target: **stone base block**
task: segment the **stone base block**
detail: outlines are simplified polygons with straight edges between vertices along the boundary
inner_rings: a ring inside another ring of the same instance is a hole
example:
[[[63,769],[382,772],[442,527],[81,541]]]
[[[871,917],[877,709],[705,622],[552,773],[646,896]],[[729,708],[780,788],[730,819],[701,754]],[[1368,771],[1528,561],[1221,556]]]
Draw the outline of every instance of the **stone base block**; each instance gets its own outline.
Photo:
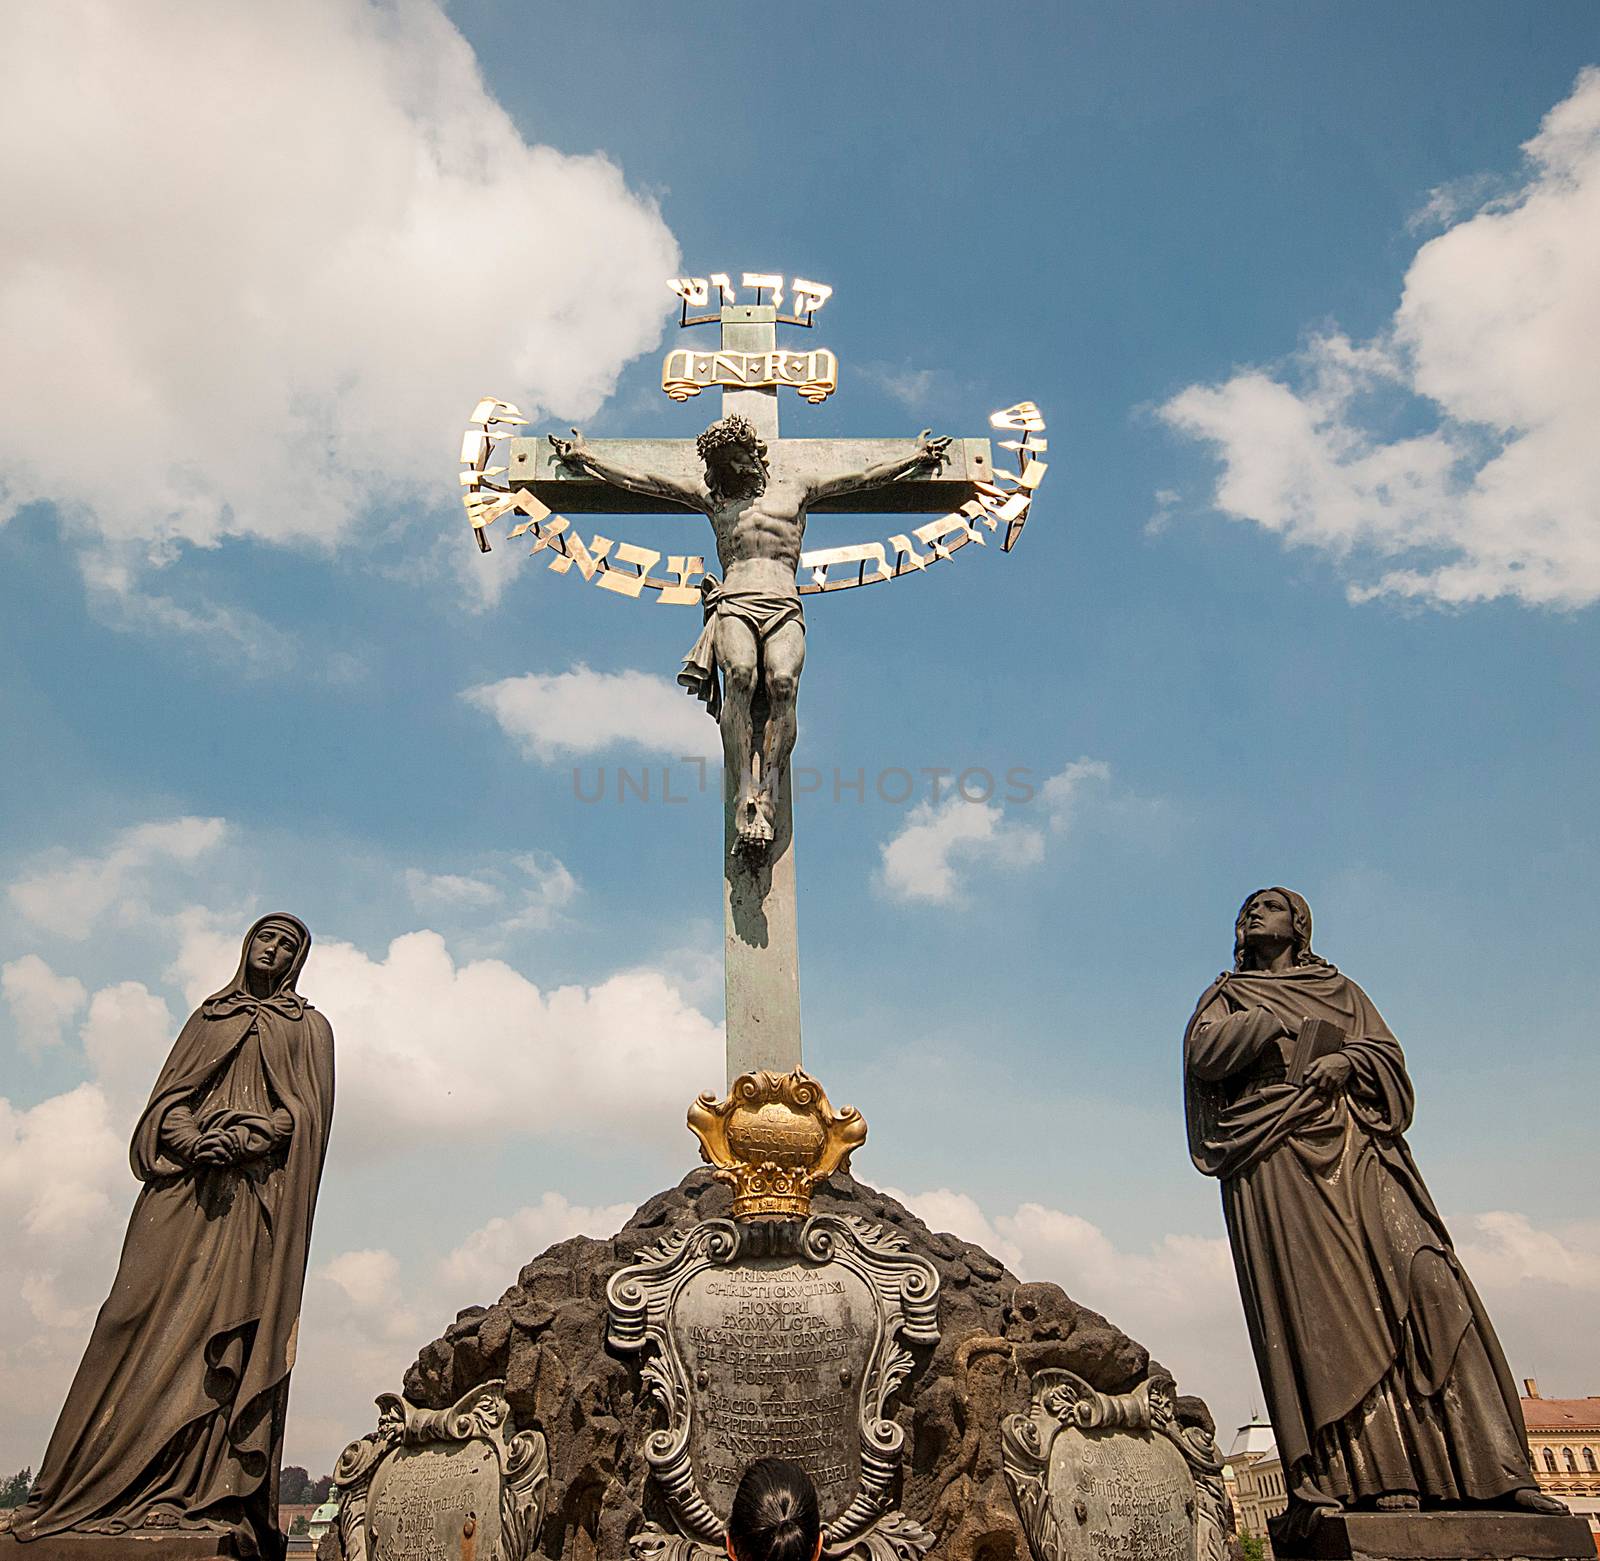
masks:
[[[239,1561],[239,1553],[233,1535],[188,1533],[169,1531],[134,1531],[122,1534],[63,1533],[44,1536],[23,1543],[7,1530],[0,1533],[0,1561],[219,1561]]]
[[[1347,1513],[1321,1518],[1307,1538],[1279,1537],[1276,1520],[1271,1526],[1273,1550],[1279,1561],[1593,1561],[1597,1548],[1587,1523],[1581,1517],[1495,1510]]]

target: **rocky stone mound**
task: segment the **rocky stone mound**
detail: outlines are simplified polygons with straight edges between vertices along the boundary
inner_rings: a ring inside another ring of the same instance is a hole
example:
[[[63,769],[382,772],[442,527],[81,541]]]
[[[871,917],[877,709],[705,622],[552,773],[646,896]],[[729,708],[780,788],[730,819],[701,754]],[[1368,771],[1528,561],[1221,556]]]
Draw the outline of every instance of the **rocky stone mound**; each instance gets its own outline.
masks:
[[[665,1522],[666,1513],[650,1486],[642,1446],[654,1426],[652,1407],[640,1392],[636,1364],[615,1358],[605,1350],[606,1283],[614,1272],[673,1229],[728,1215],[732,1195],[703,1169],[648,1201],[612,1240],[573,1237],[533,1259],[494,1306],[469,1308],[421,1354],[404,1381],[405,1396],[421,1406],[443,1409],[480,1382],[502,1377],[518,1427],[540,1427],[548,1437],[551,1466],[541,1550],[552,1561],[623,1561],[629,1537],[649,1518]],[[898,1394],[897,1418],[907,1433],[901,1509],[936,1534],[930,1561],[1028,1561],[1028,1547],[1001,1470],[999,1436],[1002,1415],[1026,1409],[1028,1379],[1042,1367],[1066,1367],[1105,1393],[1125,1392],[1159,1368],[1141,1346],[1053,1284],[1023,1284],[983,1249],[930,1229],[895,1200],[841,1173],[814,1194],[814,1211],[856,1215],[896,1231],[941,1274],[939,1344],[916,1352],[916,1364]],[[1181,1399],[1179,1420],[1211,1427],[1200,1399]]]

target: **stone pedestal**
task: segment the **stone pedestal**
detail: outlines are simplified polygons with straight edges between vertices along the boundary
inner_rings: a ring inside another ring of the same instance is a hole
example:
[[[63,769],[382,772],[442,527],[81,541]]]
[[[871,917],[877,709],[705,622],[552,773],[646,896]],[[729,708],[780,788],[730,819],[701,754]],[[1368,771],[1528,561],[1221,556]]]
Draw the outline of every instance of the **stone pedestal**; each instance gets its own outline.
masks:
[[[1586,1521],[1576,1516],[1493,1510],[1346,1513],[1320,1519],[1307,1539],[1279,1537],[1277,1519],[1271,1523],[1273,1552],[1281,1561],[1491,1561],[1591,1561],[1597,1550]]]
[[[665,1441],[651,1442],[662,1425],[662,1404],[648,1384],[658,1382],[674,1401],[730,1414],[743,1406],[710,1401],[716,1382],[707,1351],[738,1342],[714,1337],[727,1314],[755,1301],[741,1292],[702,1297],[717,1308],[713,1316],[683,1317],[692,1364],[677,1347],[686,1374],[675,1381],[643,1367],[667,1361],[664,1351],[606,1347],[609,1286],[663,1242],[677,1250],[697,1225],[731,1218],[732,1190],[701,1169],[644,1205],[615,1237],[566,1239],[524,1265],[493,1306],[465,1310],[422,1354],[404,1382],[409,1401],[444,1408],[475,1384],[501,1377],[517,1425],[547,1427],[552,1465],[538,1555],[556,1561],[628,1561],[632,1536],[672,1521],[645,1452],[673,1453]],[[877,1374],[866,1403],[855,1345],[839,1337],[825,1352],[835,1367],[830,1395],[848,1395],[856,1425],[870,1411],[876,1449],[902,1456],[891,1507],[935,1537],[926,1561],[1030,1561],[1029,1544],[1002,1466],[1001,1429],[1007,1416],[1030,1408],[1030,1383],[1050,1368],[1070,1371],[1103,1394],[1126,1394],[1163,1373],[1140,1345],[1052,1284],[1023,1284],[993,1256],[948,1234],[936,1234],[894,1200],[838,1172],[812,1194],[812,1212],[889,1231],[937,1273],[937,1342],[923,1329],[878,1332],[875,1303],[858,1315],[884,1350],[864,1370]],[[855,1325],[860,1287],[846,1279],[837,1295],[785,1297],[794,1317],[834,1310],[844,1296]],[[1184,1434],[1213,1434],[1199,1401],[1180,1398],[1176,1409]],[[814,1367],[819,1391],[824,1351],[812,1362],[796,1363],[783,1391],[814,1398],[801,1369]],[[877,1412],[882,1367],[896,1371],[910,1367]],[[654,1322],[671,1332],[668,1297],[663,1295]],[[640,1322],[647,1340],[653,1319],[648,1302]],[[783,1263],[762,1260],[771,1284]],[[709,1466],[702,1441],[686,1450]],[[871,1561],[859,1548],[843,1561]],[[824,1264],[802,1263],[813,1279]],[[847,1266],[843,1250],[827,1270]]]
[[[239,1554],[232,1534],[206,1534],[147,1530],[116,1534],[63,1533],[43,1536],[23,1544],[9,1532],[0,1532],[0,1561],[216,1561],[216,1557],[237,1561]]]

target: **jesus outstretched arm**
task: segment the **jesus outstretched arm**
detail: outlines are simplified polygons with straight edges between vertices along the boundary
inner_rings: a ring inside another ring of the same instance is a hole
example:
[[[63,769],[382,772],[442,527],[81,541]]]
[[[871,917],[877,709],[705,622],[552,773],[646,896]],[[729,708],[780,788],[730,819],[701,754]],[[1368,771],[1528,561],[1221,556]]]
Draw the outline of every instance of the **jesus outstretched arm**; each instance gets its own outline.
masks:
[[[951,440],[949,436],[933,437],[931,429],[924,429],[920,435],[917,449],[910,454],[879,462],[861,470],[824,477],[809,486],[807,498],[810,503],[884,485],[915,471],[931,468],[937,471],[944,465]]]
[[[572,429],[573,438],[569,440],[549,435],[550,443],[560,461],[614,486],[704,512],[706,508],[706,493],[699,484],[687,484],[660,473],[624,467],[593,454],[579,429]]]

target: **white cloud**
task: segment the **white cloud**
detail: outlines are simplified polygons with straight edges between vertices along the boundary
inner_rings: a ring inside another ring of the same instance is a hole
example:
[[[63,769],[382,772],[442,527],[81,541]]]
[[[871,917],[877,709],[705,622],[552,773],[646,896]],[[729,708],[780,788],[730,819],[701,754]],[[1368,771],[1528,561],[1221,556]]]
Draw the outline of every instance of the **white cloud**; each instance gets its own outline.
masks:
[[[47,1244],[59,1239],[70,1245],[76,1232],[101,1224],[112,1210],[112,1190],[129,1180],[125,1144],[115,1130],[104,1092],[90,1082],[20,1111],[0,1096],[0,1206],[9,1225]],[[7,1245],[8,1255],[14,1259],[16,1249]]]
[[[22,1110],[0,1096],[0,1249],[5,1255],[0,1293],[0,1380],[7,1442],[14,1456],[8,1467],[37,1462],[114,1271],[120,1230],[134,1191],[121,1124],[114,1123],[104,1092],[93,1083],[87,1083]]]
[[[340,1072],[339,1152],[367,1157],[409,1152],[420,1143],[459,1142],[465,1135],[480,1144],[511,1136],[585,1133],[598,1118],[643,1140],[678,1141],[682,1136],[682,1109],[696,1092],[721,1080],[724,1062],[721,1029],[691,1004],[666,974],[654,969],[623,970],[593,985],[542,989],[499,959],[456,961],[439,933],[419,930],[395,939],[380,960],[347,943],[322,938],[314,947],[300,987],[334,1024]],[[235,944],[220,945],[208,928],[196,927],[197,950],[180,956],[179,968],[195,972],[194,994],[213,989],[236,957]],[[629,1080],[622,1119],[614,1084],[619,1077]]]
[[[81,1034],[84,1051],[96,1079],[113,1102],[135,1111],[142,1106],[175,1038],[177,1028],[166,1002],[137,981],[127,981],[95,992]]]
[[[1032,801],[1043,804],[1045,829],[1029,826],[995,802],[971,801],[956,790],[939,800],[925,800],[911,808],[897,833],[881,845],[877,888],[894,900],[950,904],[962,898],[970,874],[981,868],[1012,869],[1034,865],[1044,858],[1047,831],[1054,836],[1067,833],[1083,804],[1086,788],[1109,781],[1110,768],[1102,761],[1079,758],[1042,783]]]
[[[1080,759],[1068,763],[1061,771],[1050,777],[1043,784],[1040,795],[1047,811],[1052,832],[1064,833],[1070,829],[1085,800],[1085,795],[1094,785],[1109,783],[1110,767],[1101,760]]]
[[[926,799],[911,808],[901,829],[880,847],[881,863],[877,881],[882,891],[895,900],[945,904],[958,900],[963,887],[959,874],[980,864],[1003,867],[1030,866],[1043,858],[1043,837],[1038,831],[1010,822],[998,804],[969,802],[956,793],[936,803]]]
[[[509,1216],[495,1218],[471,1234],[444,1259],[440,1266],[440,1278],[457,1300],[455,1305],[488,1304],[499,1297],[525,1263],[551,1246],[578,1234],[607,1239],[621,1229],[635,1210],[632,1204],[589,1206],[572,1203],[560,1193],[545,1192],[538,1203],[526,1206]]]
[[[409,897],[417,910],[453,917],[491,916],[501,935],[549,928],[578,894],[578,882],[559,859],[545,853],[525,853],[512,858],[510,869],[486,868],[474,873],[433,874],[407,868],[404,877]]]
[[[528,758],[544,763],[601,753],[618,747],[639,749],[673,760],[686,756],[721,759],[719,728],[707,716],[703,705],[670,679],[634,670],[601,674],[580,663],[565,673],[546,675],[529,673],[467,690],[462,697],[491,716]]]
[[[418,909],[443,908],[486,909],[503,903],[504,891],[500,885],[478,876],[454,874],[428,874],[416,869],[408,869],[405,874],[405,882],[412,902]]]
[[[986,1211],[968,1193],[942,1188],[913,1194],[893,1192],[935,1230],[947,1230],[986,1249],[1025,1281],[1052,1281],[1134,1337],[1175,1373],[1183,1390],[1207,1397],[1223,1436],[1262,1404],[1226,1236],[1169,1233],[1143,1250],[1127,1250],[1083,1215],[1029,1201],[1007,1213]],[[1597,1369],[1592,1331],[1573,1325],[1600,1306],[1600,1222],[1587,1221],[1540,1228],[1524,1214],[1500,1211],[1450,1219],[1462,1260],[1483,1298],[1516,1375],[1542,1373],[1544,1392],[1572,1396],[1589,1391]]]
[[[1529,166],[1520,189],[1479,207],[1421,247],[1412,261],[1392,323],[1373,342],[1357,345],[1335,332],[1316,337],[1287,371],[1242,370],[1220,385],[1188,387],[1160,409],[1168,425],[1215,446],[1223,468],[1212,500],[1218,509],[1335,558],[1347,572],[1355,601],[1383,595],[1451,605],[1508,597],[1527,604],[1575,609],[1600,599],[1600,384],[1593,345],[1600,333],[1600,77],[1600,69],[1590,67],[1524,148]],[[1460,187],[1431,199],[1427,219],[1451,221],[1462,196]]]
[[[662,280],[677,269],[677,246],[652,202],[630,191],[610,161],[528,144],[485,86],[472,51],[436,0],[285,0],[272,6],[175,0],[130,7],[99,0],[0,9],[0,191],[7,209],[29,213],[0,236],[0,517],[39,498],[58,503],[72,528],[163,563],[179,542],[208,547],[232,535],[324,548],[343,542],[377,497],[431,498],[447,508],[460,428],[476,399],[488,391],[566,416],[588,416],[611,390],[621,365],[657,341],[670,305]],[[207,609],[165,601],[155,615],[186,614],[203,631]]]
[[[121,832],[103,856],[74,856],[54,852],[9,887],[9,896],[15,907],[35,925],[68,939],[85,940],[104,916],[114,912],[124,921],[149,915],[144,903],[147,873],[161,867],[190,864],[216,847],[226,835],[226,823],[221,818],[187,817],[143,824]]]
[[[399,1291],[400,1263],[392,1253],[380,1248],[345,1251],[321,1266],[318,1274],[339,1289],[350,1306],[369,1315],[375,1315],[388,1310]]]
[[[1027,1260],[1020,1247],[1008,1236],[1001,1232],[972,1196],[947,1188],[939,1188],[911,1194],[896,1188],[884,1188],[885,1193],[903,1203],[933,1231],[954,1234],[961,1240],[978,1245],[1024,1280],[1039,1277],[1026,1272]]]
[[[427,1263],[412,1273],[396,1254],[384,1249],[347,1250],[313,1266],[307,1276],[292,1386],[287,1459],[313,1467],[313,1475],[331,1470],[341,1448],[376,1425],[373,1401],[379,1392],[400,1392],[404,1373],[418,1351],[453,1314],[442,1311]]]
[[[24,1050],[34,1055],[60,1043],[63,1029],[83,1006],[88,996],[83,983],[75,978],[57,976],[46,962],[36,954],[27,954],[0,967],[0,989],[12,1013],[19,1041]]]
[[[879,385],[885,392],[912,412],[920,415],[948,399],[955,377],[946,369],[867,361],[861,364],[859,371],[864,378]]]
[[[341,1446],[374,1425],[372,1401],[378,1391],[398,1391],[414,1356],[464,1307],[496,1301],[526,1262],[555,1243],[581,1233],[606,1238],[619,1230],[633,1211],[632,1204],[592,1207],[573,1203],[559,1193],[546,1192],[537,1203],[489,1221],[442,1259],[414,1255],[409,1263],[387,1249],[347,1250],[314,1267],[308,1278],[288,1434],[290,1458],[320,1470],[330,1468]]]
[[[1526,1215],[1507,1211],[1492,1211],[1471,1217],[1469,1232],[1463,1232],[1457,1247],[1477,1281],[1501,1289],[1525,1285],[1544,1292],[1548,1287],[1600,1296],[1600,1228],[1592,1224],[1572,1226],[1564,1233],[1535,1227]]]
[[[1227,1241],[1224,1236],[1167,1235],[1144,1251],[1120,1249],[1100,1227],[1078,1214],[1032,1202],[1021,1203],[1010,1213],[988,1213],[966,1193],[944,1188],[913,1194],[895,1193],[935,1230],[945,1230],[983,1247],[1025,1281],[1058,1283],[1074,1300],[1097,1311],[1145,1346],[1176,1375],[1183,1390],[1206,1395],[1218,1417],[1232,1417],[1236,1405],[1254,1394],[1254,1373]]]

